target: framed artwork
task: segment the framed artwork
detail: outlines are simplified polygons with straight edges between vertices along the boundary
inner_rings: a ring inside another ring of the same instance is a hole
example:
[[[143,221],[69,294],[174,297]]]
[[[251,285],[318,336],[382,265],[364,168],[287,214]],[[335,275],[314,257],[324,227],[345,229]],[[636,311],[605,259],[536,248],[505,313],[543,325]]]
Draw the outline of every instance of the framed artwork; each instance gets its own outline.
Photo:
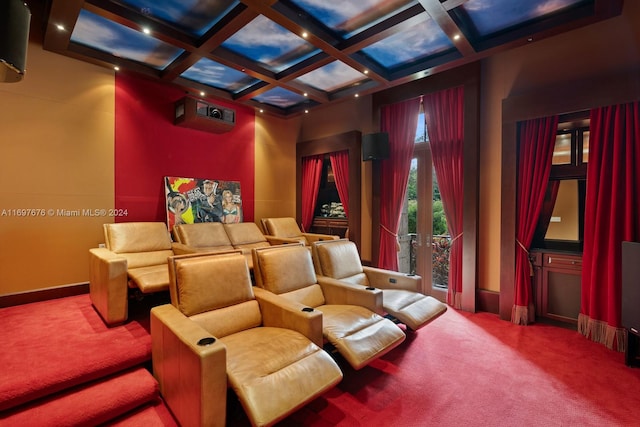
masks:
[[[174,225],[184,223],[211,222],[234,223],[243,222],[241,190],[239,181],[226,181],[204,178],[164,177],[167,213],[167,225],[170,231]]]

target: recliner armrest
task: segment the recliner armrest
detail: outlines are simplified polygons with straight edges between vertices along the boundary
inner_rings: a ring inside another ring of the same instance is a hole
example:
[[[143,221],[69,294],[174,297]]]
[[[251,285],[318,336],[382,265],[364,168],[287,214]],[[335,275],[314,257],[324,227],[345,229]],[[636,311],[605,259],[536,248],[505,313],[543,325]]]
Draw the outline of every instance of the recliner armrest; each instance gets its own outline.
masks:
[[[422,293],[422,277],[418,275],[410,275],[390,270],[386,270],[373,267],[363,266],[363,270],[366,275],[370,285],[371,286],[383,289],[402,289]]]
[[[327,240],[336,240],[340,239],[340,237],[336,235],[331,235],[315,233],[302,233],[302,237],[303,235],[307,240],[307,241],[310,246],[313,242]]]
[[[286,299],[261,288],[254,287],[254,295],[260,306],[264,326],[279,327],[298,331],[320,347],[323,345],[323,335],[322,312],[315,310],[306,310],[304,305]]]
[[[214,338],[209,333],[170,304],[151,308],[150,326],[151,330],[153,373],[159,383],[162,396],[181,426],[225,426],[226,418],[227,379],[226,372],[226,347],[218,340],[211,342]]]
[[[317,280],[322,289],[327,304],[343,304],[358,305],[367,308],[375,313],[384,314],[383,303],[383,295],[381,289],[370,288],[366,288],[360,285],[352,284],[344,282],[324,276],[317,276]]]
[[[93,305],[107,325],[114,325],[122,323],[127,320],[128,305],[128,288],[127,259],[105,248],[93,248],[89,250],[89,262],[90,276],[89,280],[90,290],[90,298]]]
[[[180,255],[191,254],[199,252],[196,248],[182,243],[174,242],[172,244],[172,249],[175,255]]]
[[[271,246],[286,244],[296,244],[301,243],[300,239],[292,238],[288,238],[272,236],[273,235],[265,235],[265,237]]]

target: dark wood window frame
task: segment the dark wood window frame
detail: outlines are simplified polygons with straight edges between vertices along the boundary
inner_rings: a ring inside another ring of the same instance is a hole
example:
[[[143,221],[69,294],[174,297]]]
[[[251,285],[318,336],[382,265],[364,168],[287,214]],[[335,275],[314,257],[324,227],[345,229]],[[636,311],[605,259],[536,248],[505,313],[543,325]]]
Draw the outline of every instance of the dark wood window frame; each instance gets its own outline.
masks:
[[[355,242],[359,250],[361,249],[361,176],[362,161],[361,160],[361,132],[357,131],[352,131],[344,133],[308,141],[299,142],[296,146],[296,214],[298,223],[301,222],[302,213],[301,198],[302,158],[314,155],[324,155],[334,152],[348,150],[349,158],[349,213],[348,217],[349,237],[351,241]]]
[[[586,191],[586,177],[587,163],[582,160],[584,133],[589,130],[589,110],[560,116],[558,135],[567,134],[571,136],[570,163],[551,165],[549,181],[577,180],[578,216],[578,237],[577,241],[559,240],[546,240],[544,233],[547,229],[547,225],[539,224],[532,243],[532,249],[544,249],[557,250],[581,253],[583,248],[585,203]]]

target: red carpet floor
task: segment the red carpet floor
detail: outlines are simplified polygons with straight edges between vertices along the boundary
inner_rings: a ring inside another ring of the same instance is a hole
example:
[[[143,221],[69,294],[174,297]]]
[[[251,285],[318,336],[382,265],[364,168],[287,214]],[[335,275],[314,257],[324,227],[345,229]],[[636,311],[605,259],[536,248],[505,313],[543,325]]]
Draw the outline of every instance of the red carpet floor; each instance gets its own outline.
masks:
[[[575,331],[542,324],[517,326],[486,313],[470,314],[450,309],[444,315],[416,333],[411,333],[402,345],[362,370],[354,371],[338,357],[345,376],[340,384],[282,422],[280,426],[573,426],[616,427],[640,426],[640,369],[625,367],[623,354],[611,351],[584,338]],[[106,328],[88,302],[88,295],[0,310],[0,338],[3,344],[0,359],[0,402],[14,402],[51,387],[51,377],[67,376],[72,383],[97,371],[107,372],[113,363],[95,367],[95,353],[109,353],[113,359],[126,355],[134,365],[149,357],[150,339],[144,318],[115,329]],[[248,426],[247,417],[232,396],[227,417],[229,426]],[[60,367],[74,365],[81,373],[73,373]],[[21,384],[26,380],[30,385],[26,391]]]
[[[350,370],[343,362],[344,379],[337,387],[287,419],[281,425],[335,426],[569,426],[592,427],[615,426],[640,426],[640,369],[625,367],[623,354],[608,350],[603,346],[587,340],[575,331],[542,324],[517,326],[486,313],[470,314],[449,309],[444,315],[425,328],[408,336],[407,341],[379,360],[359,371]],[[232,417],[229,425],[238,425]],[[242,418],[236,412],[237,422]]]
[[[58,391],[106,376],[125,369],[143,364],[150,360],[151,348],[147,316],[141,321],[132,321],[122,326],[108,329],[92,306],[88,294],[0,309],[0,340],[2,347],[0,354],[0,411]]]

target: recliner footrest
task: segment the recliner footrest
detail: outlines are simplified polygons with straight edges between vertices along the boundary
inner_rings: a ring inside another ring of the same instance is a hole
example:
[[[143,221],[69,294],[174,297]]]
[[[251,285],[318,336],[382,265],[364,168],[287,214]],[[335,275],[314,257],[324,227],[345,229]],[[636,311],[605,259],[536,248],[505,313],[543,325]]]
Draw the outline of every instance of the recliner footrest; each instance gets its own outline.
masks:
[[[406,336],[402,330],[390,320],[376,314],[361,306],[349,305],[324,305],[315,308],[323,312],[323,331],[327,340],[332,344],[354,369],[358,370],[385,354],[403,342]]]
[[[444,313],[447,309],[446,305],[435,298],[421,294],[402,290],[395,290],[383,289],[384,307],[386,311],[412,330],[417,330],[423,327]]]

